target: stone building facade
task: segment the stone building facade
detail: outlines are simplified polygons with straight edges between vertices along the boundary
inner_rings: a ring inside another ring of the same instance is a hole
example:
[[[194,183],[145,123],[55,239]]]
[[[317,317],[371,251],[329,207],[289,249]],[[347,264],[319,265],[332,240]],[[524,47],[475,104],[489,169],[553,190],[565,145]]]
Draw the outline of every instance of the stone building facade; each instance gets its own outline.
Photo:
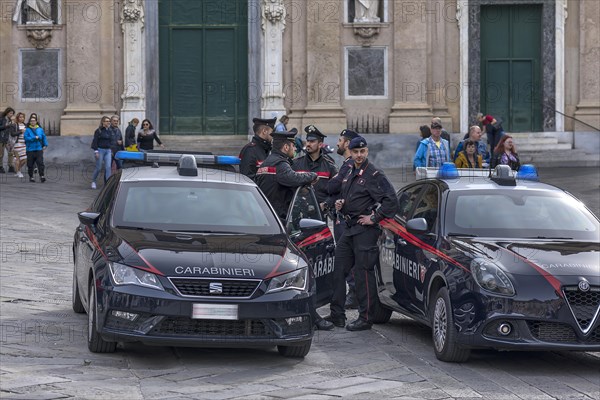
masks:
[[[318,125],[324,132],[337,132],[349,126],[363,132],[414,133],[434,116],[440,117],[447,131],[464,133],[478,111],[502,117],[506,130],[523,132],[591,130],[564,114],[596,127],[600,126],[600,2],[595,0],[143,0],[1,0],[0,47],[0,108],[11,106],[26,113],[35,112],[60,127],[60,135],[89,135],[98,126],[101,115],[120,114],[124,122],[134,117],[151,119],[162,134],[247,135],[252,117],[290,116],[290,126]]]

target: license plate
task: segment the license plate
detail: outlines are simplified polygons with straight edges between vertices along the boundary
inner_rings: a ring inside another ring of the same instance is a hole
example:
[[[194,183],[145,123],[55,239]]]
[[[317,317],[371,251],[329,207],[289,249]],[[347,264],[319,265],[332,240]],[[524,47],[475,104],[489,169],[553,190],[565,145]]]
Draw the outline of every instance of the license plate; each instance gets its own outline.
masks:
[[[193,304],[192,315],[192,319],[205,319],[228,320],[238,320],[238,304],[231,305],[225,304]]]

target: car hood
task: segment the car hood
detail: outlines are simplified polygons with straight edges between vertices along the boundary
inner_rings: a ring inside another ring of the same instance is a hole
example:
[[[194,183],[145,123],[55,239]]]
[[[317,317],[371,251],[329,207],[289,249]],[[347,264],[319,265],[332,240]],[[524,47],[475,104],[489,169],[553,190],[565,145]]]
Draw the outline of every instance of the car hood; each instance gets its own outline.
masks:
[[[452,238],[453,243],[459,248],[463,248],[474,255],[489,259],[500,265],[508,272],[515,275],[548,275],[556,277],[584,277],[594,284],[600,284],[600,243],[572,241],[540,240],[533,241],[505,240],[491,240],[475,238]]]
[[[115,236],[111,242],[115,243],[113,261],[144,269],[160,275],[182,277],[208,277],[254,279],[264,279],[296,269],[303,263],[300,252],[289,241],[285,234],[271,235],[205,234],[197,234],[121,229],[114,229]]]

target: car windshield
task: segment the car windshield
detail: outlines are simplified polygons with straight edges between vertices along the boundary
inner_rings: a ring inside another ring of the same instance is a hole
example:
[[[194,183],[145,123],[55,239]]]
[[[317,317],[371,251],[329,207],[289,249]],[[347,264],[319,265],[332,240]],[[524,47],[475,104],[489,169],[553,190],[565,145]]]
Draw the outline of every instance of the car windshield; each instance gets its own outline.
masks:
[[[592,240],[597,242],[599,238],[599,220],[583,206],[583,204],[564,192],[554,192],[534,190],[487,190],[466,192],[458,191],[449,194],[446,212],[445,231],[455,234],[474,235],[481,237],[560,239]]]
[[[256,187],[239,185],[190,181],[180,182],[163,182],[132,182],[124,183],[119,191],[112,221],[112,226],[121,227],[191,232],[262,234],[278,234],[282,231],[277,219]]]

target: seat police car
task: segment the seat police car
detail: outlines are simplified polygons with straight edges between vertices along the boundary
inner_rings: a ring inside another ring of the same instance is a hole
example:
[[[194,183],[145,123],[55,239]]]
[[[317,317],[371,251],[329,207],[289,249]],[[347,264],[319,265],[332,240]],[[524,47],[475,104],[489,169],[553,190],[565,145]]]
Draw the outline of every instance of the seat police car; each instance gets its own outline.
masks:
[[[600,351],[600,249],[599,220],[579,200],[561,189],[540,182],[534,166],[523,166],[516,174],[506,166],[500,166],[492,173],[486,170],[457,170],[452,164],[446,164],[439,170],[417,168],[417,181],[398,191],[399,211],[394,218],[382,221],[383,232],[380,241],[379,297],[382,306],[378,322],[386,322],[394,310],[432,327],[433,349],[439,360],[462,363],[468,359],[471,349],[484,348],[507,350],[567,350]]]
[[[283,356],[302,357],[309,353],[313,332],[312,309],[328,301],[330,296],[334,246],[331,233],[322,218],[316,198],[310,187],[299,188],[290,207],[289,219],[282,223],[265,197],[253,181],[235,172],[230,164],[240,163],[237,157],[157,152],[139,153],[119,152],[119,159],[145,161],[155,165],[123,169],[110,178],[88,210],[78,214],[80,223],[75,233],[73,246],[74,262],[72,305],[75,312],[88,314],[88,346],[90,351],[104,353],[115,351],[118,342],[140,342],[151,345],[215,347],[251,347],[276,346]]]

